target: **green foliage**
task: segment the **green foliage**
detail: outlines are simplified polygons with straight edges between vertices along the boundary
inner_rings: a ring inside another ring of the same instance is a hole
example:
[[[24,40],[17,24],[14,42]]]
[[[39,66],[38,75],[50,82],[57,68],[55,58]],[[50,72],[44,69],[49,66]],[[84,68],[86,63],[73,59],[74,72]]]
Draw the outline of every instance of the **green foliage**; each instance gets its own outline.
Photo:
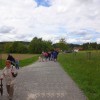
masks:
[[[59,41],[59,43],[62,43],[67,44],[65,40],[65,38],[61,38]]]
[[[51,41],[43,41],[43,46],[44,44],[42,51],[48,51],[52,49],[53,48],[52,43]]]
[[[59,55],[59,59],[58,59],[61,64],[66,72],[68,72],[68,73],[84,92],[89,99],[90,100],[99,100],[100,98],[100,77],[99,79],[100,73],[100,52],[98,51],[93,51],[95,52],[91,52],[91,54],[90,58],[88,58],[88,54],[87,52],[73,53],[67,54],[63,54]]]
[[[95,50],[99,49],[99,45],[95,42],[91,43],[84,43],[82,46],[84,50]]]
[[[98,44],[97,46],[97,50],[98,48],[100,51],[100,44]]]
[[[69,45],[66,43],[65,38],[61,38],[58,43],[53,44],[54,48],[58,48],[63,51],[68,50],[69,49]]]
[[[42,38],[38,38],[37,37],[33,38],[33,40],[31,42],[29,46],[30,53],[33,53],[38,54],[42,52],[42,51],[46,51],[50,50],[52,46],[51,47],[52,42],[48,41],[43,41]]]
[[[19,43],[15,41],[16,42],[13,42],[11,47],[10,50],[11,53],[17,53],[18,49],[18,45]]]
[[[0,60],[0,69],[4,68],[5,64],[5,60],[1,59]]]
[[[45,41],[41,39],[43,38],[40,38],[34,37],[31,42],[21,41],[5,42],[0,42],[0,49],[2,52],[3,53],[36,53],[34,54],[39,53],[41,53],[43,51],[49,51],[55,49],[53,48],[57,48],[63,51],[69,50],[73,50],[73,48],[82,48],[84,50],[100,50],[100,44],[95,43],[97,42],[89,43],[85,43],[81,45],[75,44],[70,44],[66,43],[65,38],[61,38],[58,43],[52,44],[52,41]]]
[[[29,65],[33,63],[38,60],[38,55],[35,55],[31,58],[24,59],[19,61],[19,66],[22,67]],[[4,68],[5,66],[5,60],[1,59],[3,60],[0,60],[0,69]]]
[[[22,67],[32,64],[32,63],[37,61],[38,59],[38,55],[36,55],[31,58],[26,59],[22,60],[20,60],[20,67]]]
[[[17,54],[18,53],[28,53],[28,49],[24,44],[20,43],[19,43],[17,48],[18,48]]]
[[[12,45],[12,43],[8,42],[10,43],[5,43],[4,48],[4,52],[9,53],[10,53],[10,49]]]
[[[37,53],[41,51],[41,45],[42,47],[41,43],[42,45],[42,39],[40,38],[39,40],[36,36],[35,39],[34,37],[29,46],[30,53]]]
[[[60,50],[64,51],[69,49],[69,48],[68,44],[66,44],[61,42],[59,43],[53,44],[54,48],[60,48]]]
[[[28,49],[24,44],[17,41],[14,42],[9,44],[8,42],[5,46],[5,48],[6,52],[15,53],[27,53],[28,51]]]

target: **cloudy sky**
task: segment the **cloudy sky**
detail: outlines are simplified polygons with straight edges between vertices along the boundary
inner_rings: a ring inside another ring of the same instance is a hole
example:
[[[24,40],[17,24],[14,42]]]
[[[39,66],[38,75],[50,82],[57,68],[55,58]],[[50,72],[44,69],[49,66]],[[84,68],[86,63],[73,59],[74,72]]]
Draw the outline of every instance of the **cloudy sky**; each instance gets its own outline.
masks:
[[[59,39],[64,38],[65,38],[68,43],[80,44],[88,42],[95,42],[100,43],[100,0],[0,0],[0,41],[12,41],[16,40],[20,41],[30,41],[35,37],[41,38],[44,40],[50,40],[55,43],[59,41]]]

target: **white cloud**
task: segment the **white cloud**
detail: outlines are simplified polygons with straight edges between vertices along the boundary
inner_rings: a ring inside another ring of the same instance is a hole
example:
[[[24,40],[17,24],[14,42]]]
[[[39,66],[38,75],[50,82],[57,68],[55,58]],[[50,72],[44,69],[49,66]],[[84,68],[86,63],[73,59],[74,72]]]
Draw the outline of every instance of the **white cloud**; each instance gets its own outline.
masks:
[[[13,27],[3,26],[1,27],[0,28],[0,33],[10,33],[13,29]]]
[[[0,31],[3,36],[3,26],[9,27],[13,27],[13,29],[11,32],[9,29],[8,33],[5,33],[9,36],[8,37],[16,38],[16,40],[26,40],[31,41],[33,37],[38,36],[36,37],[41,37],[46,40],[50,40],[54,42],[58,42],[61,37],[65,37],[68,43],[83,43],[88,41],[92,42],[93,41],[94,43],[94,40],[98,42],[99,41],[98,37],[99,39],[97,32],[100,33],[100,27],[99,29],[100,23],[100,8],[99,3],[100,5],[100,0],[50,0],[51,5],[50,7],[46,7],[42,6],[37,7],[37,3],[33,0],[14,0],[16,1],[10,0],[0,0]],[[91,31],[91,32],[86,29],[90,29],[94,31]],[[97,33],[97,37],[96,35]],[[0,37],[1,39],[1,35]]]
[[[97,43],[99,43],[100,45],[100,38],[98,38],[96,39]]]

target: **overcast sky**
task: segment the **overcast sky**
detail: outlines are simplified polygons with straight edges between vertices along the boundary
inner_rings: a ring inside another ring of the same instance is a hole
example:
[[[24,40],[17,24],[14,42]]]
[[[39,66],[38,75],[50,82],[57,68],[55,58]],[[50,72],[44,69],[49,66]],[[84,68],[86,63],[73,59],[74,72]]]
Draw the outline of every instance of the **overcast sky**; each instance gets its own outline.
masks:
[[[11,41],[16,40],[21,41],[30,41],[35,37],[41,38],[44,40],[50,40],[54,43],[59,41],[59,39],[64,38],[65,38],[68,43],[80,44],[88,42],[95,42],[100,43],[100,0],[0,0],[0,41]]]

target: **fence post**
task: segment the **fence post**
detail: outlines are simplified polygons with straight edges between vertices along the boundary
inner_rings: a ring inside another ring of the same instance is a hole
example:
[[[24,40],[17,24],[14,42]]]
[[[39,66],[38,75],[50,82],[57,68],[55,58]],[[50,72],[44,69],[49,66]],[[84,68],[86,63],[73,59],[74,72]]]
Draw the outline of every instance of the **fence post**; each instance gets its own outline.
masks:
[[[90,61],[91,57],[91,52],[89,52],[91,51],[87,52],[87,57]]]
[[[2,66],[2,53],[0,51],[0,69]]]

